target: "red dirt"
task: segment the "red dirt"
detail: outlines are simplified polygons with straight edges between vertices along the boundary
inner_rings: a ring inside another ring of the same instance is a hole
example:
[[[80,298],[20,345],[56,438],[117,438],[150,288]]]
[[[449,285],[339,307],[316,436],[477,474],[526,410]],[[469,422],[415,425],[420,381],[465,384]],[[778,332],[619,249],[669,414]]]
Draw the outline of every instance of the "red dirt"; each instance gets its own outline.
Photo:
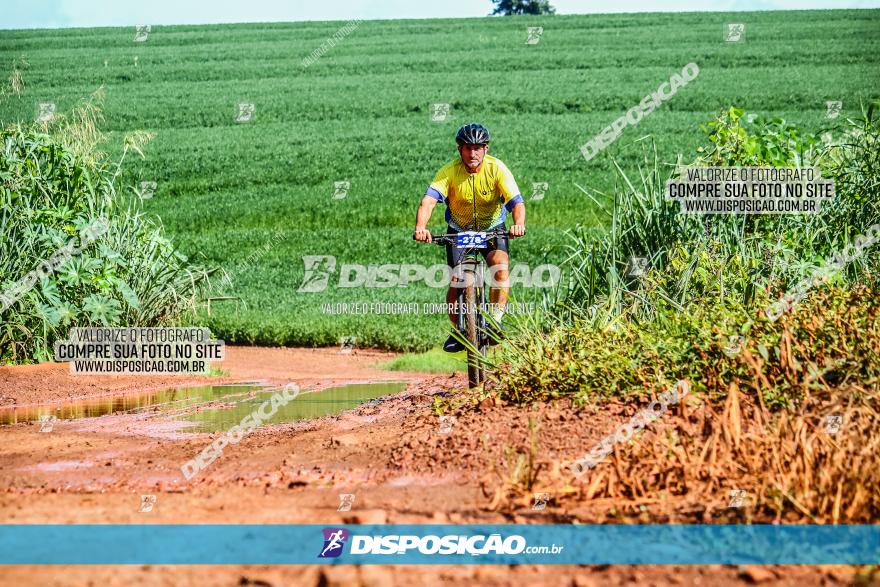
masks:
[[[215,435],[172,433],[172,423],[147,412],[56,422],[51,433],[40,433],[37,423],[0,426],[0,517],[3,523],[548,523],[607,521],[611,504],[552,500],[544,511],[531,511],[528,496],[499,495],[503,476],[491,472],[492,467],[503,469],[504,446],[525,451],[529,443],[529,416],[540,419],[536,459],[545,468],[559,467],[577,457],[635,411],[633,407],[615,403],[596,412],[574,412],[563,404],[536,409],[486,405],[479,411],[462,411],[447,434],[431,409],[435,396],[466,387],[465,375],[432,375],[383,371],[376,365],[393,357],[390,353],[362,350],[346,356],[333,349],[282,349],[229,347],[222,366],[230,376],[217,378],[71,376],[63,365],[0,367],[0,395],[13,405],[83,398],[183,385],[255,380],[323,387],[347,382],[397,379],[409,382],[404,392],[341,414],[307,422],[264,426],[231,447],[203,473],[186,482],[179,467],[208,444]],[[853,567],[607,566],[513,566],[390,566],[386,567],[148,566],[3,567],[0,584],[81,585],[343,585],[578,585],[672,584],[735,585],[757,582],[768,585],[844,585],[853,580]],[[339,492],[357,495],[351,512],[337,512]],[[157,495],[153,512],[139,513],[141,494]],[[533,490],[560,494],[566,488],[535,486]]]
[[[424,376],[419,374],[380,371],[375,365],[393,359],[396,354],[371,350],[356,350],[351,354],[341,354],[335,349],[305,349],[226,346],[226,360],[213,364],[228,372],[228,376],[215,377],[173,376],[75,375],[69,374],[69,363],[47,363],[17,366],[0,366],[0,406],[5,406],[64,401],[137,392],[144,392],[180,386],[252,380],[295,381],[299,384],[324,386],[344,383],[350,380],[360,380],[388,376],[398,379],[412,380]]]

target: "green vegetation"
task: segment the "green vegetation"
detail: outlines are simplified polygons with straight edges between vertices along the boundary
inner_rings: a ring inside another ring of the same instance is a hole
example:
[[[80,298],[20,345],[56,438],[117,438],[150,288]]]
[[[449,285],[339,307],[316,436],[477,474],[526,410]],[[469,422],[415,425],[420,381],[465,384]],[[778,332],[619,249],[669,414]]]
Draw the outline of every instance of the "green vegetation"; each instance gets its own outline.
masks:
[[[0,290],[4,295],[0,302],[0,361],[51,360],[54,341],[64,337],[71,326],[154,326],[172,323],[194,307],[212,271],[189,265],[186,258],[174,250],[158,222],[144,215],[128,197],[117,192],[118,176],[129,151],[139,152],[151,135],[139,131],[126,136],[121,157],[113,164],[99,147],[104,138],[96,126],[100,119],[100,93],[72,110],[69,116],[59,115],[49,124],[12,125],[0,131],[4,150],[0,154],[0,243]]]
[[[810,135],[833,131],[876,91],[880,78],[880,10],[739,13],[729,14],[670,14],[512,17],[450,20],[365,21],[309,68],[300,62],[344,23],[312,23],[153,27],[147,42],[135,43],[133,28],[0,32],[0,54],[26,58],[21,91],[0,103],[0,122],[33,120],[39,102],[54,102],[62,113],[103,84],[107,93],[104,128],[110,134],[109,147],[122,148],[124,133],[141,128],[155,134],[141,160],[129,162],[120,179],[127,185],[157,181],[155,196],[143,202],[147,212],[159,214],[173,243],[188,257],[205,256],[205,265],[219,265],[231,274],[226,286],[213,279],[211,312],[199,316],[226,343],[337,345],[341,336],[357,336],[358,345],[424,351],[446,337],[446,317],[438,315],[328,316],[321,312],[321,302],[443,302],[443,290],[417,286],[374,289],[333,287],[322,293],[296,292],[304,276],[303,255],[334,255],[339,263],[443,263],[442,251],[410,241],[416,205],[436,170],[456,155],[452,138],[459,124],[478,119],[493,131],[492,151],[513,170],[528,207],[528,236],[512,244],[514,259],[532,265],[566,260],[572,240],[564,233],[578,223],[587,237],[603,233],[610,219],[585,191],[611,193],[618,174],[611,159],[634,178],[643,153],[629,145],[643,135],[653,135],[660,160],[672,162],[676,153],[691,153],[705,141],[693,129],[734,103],[769,118],[779,116]],[[700,76],[588,163],[578,148],[690,61],[699,64]],[[724,43],[725,22],[748,22],[746,42]],[[450,103],[450,117],[440,123],[431,121],[432,103]],[[254,103],[254,116],[249,122],[235,123],[239,103]],[[827,100],[844,101],[839,119],[825,119]],[[539,44],[526,44],[527,27],[544,26]],[[542,291],[516,289],[517,301],[540,300]],[[549,183],[545,198],[532,200],[532,182]],[[350,181],[346,198],[333,199],[336,181]],[[442,229],[442,215],[437,212],[430,227]],[[607,209],[613,203],[608,195],[595,199]],[[279,233],[278,245],[262,248]]]
[[[555,14],[555,9],[550,4],[548,0],[493,0],[496,6],[492,13],[494,15],[503,15],[507,16],[528,14],[529,15]]]
[[[382,368],[398,371],[413,371],[418,372],[441,373],[466,372],[467,368],[466,359],[464,351],[454,354],[446,353],[440,348],[433,348],[422,353],[410,353],[404,354],[385,364]]]
[[[663,426],[647,426],[635,435],[614,436],[615,449],[579,483],[549,471],[538,480],[541,485],[580,486],[579,500],[625,500],[625,509],[670,508],[699,513],[700,523],[714,516],[731,519],[731,508],[709,506],[723,488],[742,488],[752,499],[743,517],[749,523],[771,515],[776,522],[864,523],[876,517],[878,476],[862,473],[880,422],[880,245],[875,228],[880,227],[880,98],[842,125],[839,140],[822,145],[813,134],[780,118],[744,123],[745,111],[730,107],[703,128],[709,143],[698,147],[696,159],[678,156],[697,165],[815,165],[836,184],[836,198],[815,215],[689,217],[678,213],[678,203],[662,198],[664,179],[676,172],[664,166],[648,140],[643,144],[644,166],[635,174],[617,168],[618,185],[602,199],[611,200],[609,229],[596,235],[582,229],[573,230],[568,267],[571,277],[566,289],[532,320],[521,324],[520,336],[503,345],[493,359],[496,387],[459,395],[458,405],[472,408],[487,392],[520,404],[561,400],[583,406],[609,397],[645,407],[664,418]],[[690,382],[690,397],[672,407],[660,395],[682,379]],[[532,492],[530,478],[498,482],[499,490],[516,496]],[[774,304],[784,295],[800,289],[806,294],[787,311],[773,312]],[[642,276],[626,271],[629,256],[650,256],[650,266]],[[843,267],[833,267],[840,253],[851,244],[860,249]],[[438,399],[433,409],[449,411],[454,402]]]
[[[654,152],[635,183],[620,169],[620,182],[613,194],[611,230],[595,238],[574,230],[569,266],[573,279],[555,303],[545,305],[542,321],[533,321],[496,362],[506,366],[497,372],[503,397],[523,402],[570,395],[577,403],[599,396],[634,395],[643,397],[685,378],[705,397],[723,397],[731,385],[753,392],[767,408],[793,407],[815,386],[857,382],[876,387],[880,381],[878,281],[880,274],[880,246],[869,247],[839,271],[813,280],[834,255],[880,221],[880,166],[867,166],[880,158],[880,103],[879,99],[865,108],[860,119],[847,121],[845,140],[814,150],[816,139],[782,120],[760,121],[750,130],[741,125],[742,111],[733,107],[705,127],[712,147],[698,149],[697,164],[816,165],[836,183],[837,195],[817,215],[694,216],[678,214],[678,203],[663,198],[663,176]],[[770,317],[770,305],[808,279],[810,294],[779,320]],[[630,276],[625,267],[631,256],[650,256],[650,269],[641,277]],[[730,350],[731,336],[744,338]]]

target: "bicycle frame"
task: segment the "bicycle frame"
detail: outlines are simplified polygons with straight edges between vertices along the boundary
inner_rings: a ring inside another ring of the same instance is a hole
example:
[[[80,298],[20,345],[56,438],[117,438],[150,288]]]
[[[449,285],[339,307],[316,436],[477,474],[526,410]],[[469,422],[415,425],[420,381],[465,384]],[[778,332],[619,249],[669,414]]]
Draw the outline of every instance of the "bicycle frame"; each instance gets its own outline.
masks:
[[[491,231],[462,231],[464,232],[431,235],[431,242],[440,246],[451,245],[465,250],[461,266],[464,285],[458,287],[456,298],[457,330],[467,334],[465,345],[468,356],[469,387],[476,387],[485,382],[485,375],[482,359],[486,356],[488,345],[487,322],[484,313],[480,310],[486,308],[487,298],[485,283],[485,265],[479,250],[488,247],[490,240],[506,234],[504,229],[496,229]]]

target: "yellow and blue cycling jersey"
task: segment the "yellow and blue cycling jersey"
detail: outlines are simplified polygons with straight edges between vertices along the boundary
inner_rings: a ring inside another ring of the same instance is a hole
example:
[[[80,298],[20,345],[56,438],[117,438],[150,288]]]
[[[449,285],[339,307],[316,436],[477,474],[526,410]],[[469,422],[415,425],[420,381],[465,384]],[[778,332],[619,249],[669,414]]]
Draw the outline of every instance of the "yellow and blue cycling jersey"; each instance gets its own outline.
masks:
[[[508,211],[512,211],[516,204],[524,201],[511,172],[503,162],[487,153],[478,173],[470,173],[460,158],[453,161],[441,168],[427,190],[426,194],[446,204],[446,222],[456,230],[489,230],[503,224]]]

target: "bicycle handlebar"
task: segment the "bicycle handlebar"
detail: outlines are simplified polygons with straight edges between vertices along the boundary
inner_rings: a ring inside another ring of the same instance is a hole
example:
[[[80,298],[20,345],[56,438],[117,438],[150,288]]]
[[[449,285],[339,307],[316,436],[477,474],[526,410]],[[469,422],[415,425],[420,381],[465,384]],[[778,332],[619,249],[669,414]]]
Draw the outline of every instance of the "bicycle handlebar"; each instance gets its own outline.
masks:
[[[458,233],[430,233],[431,237],[431,241],[427,244],[445,244],[453,239]],[[495,238],[508,235],[508,230],[506,229],[496,228],[496,229],[484,231],[461,231],[464,232],[482,232],[486,234],[488,238]],[[414,232],[411,239],[416,240]]]

